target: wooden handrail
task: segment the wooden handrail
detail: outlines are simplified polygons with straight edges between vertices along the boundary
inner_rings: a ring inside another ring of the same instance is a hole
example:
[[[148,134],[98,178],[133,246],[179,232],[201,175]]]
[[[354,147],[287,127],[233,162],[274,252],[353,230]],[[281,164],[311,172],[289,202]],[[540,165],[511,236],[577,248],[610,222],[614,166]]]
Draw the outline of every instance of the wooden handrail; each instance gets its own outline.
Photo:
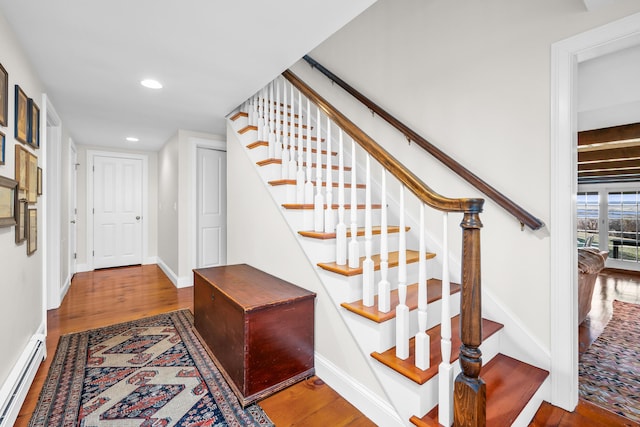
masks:
[[[311,65],[362,103],[373,112],[378,115],[402,133],[409,140],[415,142],[450,169],[490,198],[518,219],[522,226],[526,225],[533,230],[537,230],[543,227],[544,223],[480,178],[403,123],[344,81],[306,54],[303,58]]]
[[[286,70],[281,74],[303,94],[320,108],[324,113],[328,117],[346,133],[351,137],[365,150],[424,203],[433,208],[441,211],[456,212],[478,213],[482,211],[484,200],[480,198],[448,198],[437,193],[404,166],[369,136],[312,89],[290,70]]]

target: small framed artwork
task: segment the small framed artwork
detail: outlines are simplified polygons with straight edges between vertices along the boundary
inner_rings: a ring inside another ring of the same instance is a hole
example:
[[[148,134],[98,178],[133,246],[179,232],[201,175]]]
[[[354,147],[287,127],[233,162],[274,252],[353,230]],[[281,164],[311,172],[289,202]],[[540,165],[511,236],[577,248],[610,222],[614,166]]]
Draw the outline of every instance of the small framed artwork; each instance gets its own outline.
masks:
[[[27,131],[28,139],[28,144],[37,150],[40,146],[40,111],[38,107],[34,101],[30,97],[28,103],[28,133]]]
[[[7,126],[8,118],[8,74],[5,68],[0,63],[0,126]]]
[[[16,244],[19,244],[26,240],[27,234],[27,217],[28,213],[27,204],[26,200],[17,200],[15,209],[16,213],[15,241]]]
[[[5,163],[5,144],[6,140],[5,135],[4,133],[0,132],[0,165],[4,165]]]
[[[27,168],[28,158],[30,153],[20,145],[15,145],[15,180],[18,181],[18,186],[19,198],[26,198],[26,192],[28,187],[27,176]]]
[[[33,208],[28,210],[28,220],[27,243],[27,255],[33,254],[37,249],[37,209]]]
[[[29,116],[28,109],[28,98],[19,85],[15,85],[15,138],[19,141],[26,144],[28,141],[28,120]]]
[[[38,181],[37,176],[37,171],[38,167],[37,158],[34,154],[28,152],[27,169],[27,199],[28,203],[37,203],[37,185]]]
[[[15,211],[17,192],[17,181],[0,175],[0,227],[4,227],[11,226],[16,224],[16,215]]]
[[[39,166],[37,169],[37,195],[39,196],[43,194],[42,175],[42,170]]]

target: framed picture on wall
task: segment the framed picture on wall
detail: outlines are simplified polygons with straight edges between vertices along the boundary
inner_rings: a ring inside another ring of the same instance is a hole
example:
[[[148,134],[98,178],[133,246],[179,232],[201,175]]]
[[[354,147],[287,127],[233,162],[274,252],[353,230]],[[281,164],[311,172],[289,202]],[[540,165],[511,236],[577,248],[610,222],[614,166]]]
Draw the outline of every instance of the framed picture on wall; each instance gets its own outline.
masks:
[[[38,167],[37,158],[34,154],[28,152],[27,169],[27,199],[28,203],[37,203],[37,186],[38,182],[37,175],[37,171]]]
[[[28,101],[28,113],[29,117],[28,124],[28,144],[36,149],[40,148],[40,111],[38,107],[34,101],[30,98]]]
[[[11,226],[16,224],[16,215],[15,211],[17,192],[17,181],[0,175],[0,227],[4,227]]]
[[[15,145],[15,180],[18,181],[18,186],[19,198],[26,198],[26,192],[28,187],[27,176],[27,168],[28,158],[30,153],[20,145]]]
[[[8,74],[4,67],[0,63],[0,126],[7,126],[8,116]]]
[[[28,120],[29,116],[28,107],[28,98],[19,85],[15,85],[15,138],[19,141],[26,144],[28,141]]]
[[[6,140],[5,135],[4,133],[0,132],[0,165],[4,165],[5,163],[5,154],[6,150],[5,145]]]
[[[28,209],[28,220],[27,243],[27,254],[30,255],[34,253],[37,249],[37,209],[33,208],[34,209]]]
[[[27,221],[27,217],[28,211],[27,204],[26,200],[17,200],[16,207],[16,216],[15,239],[15,243],[18,244],[26,240],[27,234],[27,227],[26,229]]]
[[[43,194],[42,172],[42,170],[39,166],[37,169],[37,195],[39,196]]]

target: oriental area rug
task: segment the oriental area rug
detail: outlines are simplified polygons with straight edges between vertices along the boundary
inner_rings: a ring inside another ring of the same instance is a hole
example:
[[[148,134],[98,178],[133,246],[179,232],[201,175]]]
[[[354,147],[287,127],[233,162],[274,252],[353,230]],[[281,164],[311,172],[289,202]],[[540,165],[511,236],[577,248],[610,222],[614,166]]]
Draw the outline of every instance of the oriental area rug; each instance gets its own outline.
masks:
[[[192,330],[193,316],[189,310],[181,310],[138,320],[68,335],[61,337],[35,411],[29,425],[36,427],[69,426],[98,427],[110,426],[127,427],[200,426],[222,427],[229,426],[274,426],[258,404],[243,409],[221,374]]]
[[[602,333],[586,352],[582,356],[579,363],[579,394],[582,398],[634,421],[640,422],[640,305],[617,301],[613,301],[613,316]]]

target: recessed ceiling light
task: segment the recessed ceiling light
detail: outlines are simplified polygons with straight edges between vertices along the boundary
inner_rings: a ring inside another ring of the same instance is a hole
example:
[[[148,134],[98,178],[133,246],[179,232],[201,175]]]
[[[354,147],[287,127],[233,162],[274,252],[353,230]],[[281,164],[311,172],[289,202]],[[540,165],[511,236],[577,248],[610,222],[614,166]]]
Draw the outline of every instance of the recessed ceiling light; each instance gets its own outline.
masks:
[[[139,140],[139,138],[133,137],[126,137],[126,140],[130,142],[138,142]]]
[[[156,80],[152,79],[145,79],[140,82],[144,87],[146,87],[152,89],[160,89],[163,87],[161,83]]]

